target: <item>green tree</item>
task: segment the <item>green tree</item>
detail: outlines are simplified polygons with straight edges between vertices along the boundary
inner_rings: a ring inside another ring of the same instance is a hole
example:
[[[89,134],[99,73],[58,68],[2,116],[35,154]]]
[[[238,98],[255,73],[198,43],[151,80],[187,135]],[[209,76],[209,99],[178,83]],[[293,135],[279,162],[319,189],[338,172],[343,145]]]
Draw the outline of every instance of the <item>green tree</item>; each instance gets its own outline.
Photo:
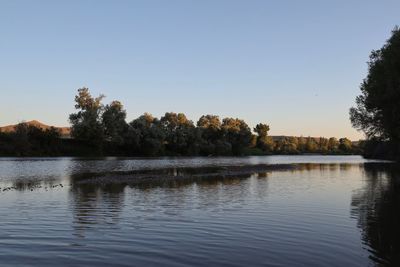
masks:
[[[329,140],[326,138],[320,137],[318,141],[318,150],[322,153],[327,153],[329,150]]]
[[[298,152],[297,149],[297,145],[295,139],[297,138],[288,137],[284,137],[279,139],[275,142],[275,151],[276,153],[285,154],[293,154]]]
[[[340,138],[339,141],[339,149],[342,151],[347,153],[352,151],[352,144],[351,140],[350,140],[346,138]]]
[[[245,147],[246,149],[250,145],[252,132],[249,127],[243,120],[231,118],[224,118],[222,124],[221,128],[224,134],[224,139],[229,142],[232,148],[232,153],[236,155],[242,155]]]
[[[102,144],[104,140],[104,131],[101,116],[104,107],[101,101],[104,97],[104,94],[97,97],[93,97],[90,93],[88,88],[85,87],[78,89],[78,93],[75,97],[75,108],[79,111],[70,115],[69,118],[72,125],[72,135],[75,139],[84,141],[89,144],[96,146],[97,148],[101,148]]]
[[[257,124],[255,128],[254,127],[254,131],[258,134],[259,137],[263,137],[262,138],[267,136],[270,129],[269,125],[260,123],[258,124]]]
[[[134,120],[129,124],[129,137],[127,141],[130,147],[134,149],[133,153],[137,152],[136,153],[140,155],[155,156],[162,155],[164,152],[165,134],[160,124],[159,120],[148,113],[145,114]]]
[[[260,149],[267,152],[272,152],[274,148],[274,142],[272,138],[268,136],[268,133],[270,129],[269,125],[260,123],[258,124],[257,124],[253,131],[257,133],[257,137],[256,146]]]
[[[330,153],[334,153],[337,152],[339,145],[339,143],[337,139],[333,137],[331,137],[330,139],[329,137],[328,144],[328,149]]]
[[[225,154],[229,154],[231,149],[230,144],[227,144],[223,139],[222,124],[220,120],[219,116],[213,115],[204,115],[200,117],[197,123],[197,130],[199,137],[198,141],[199,145],[200,152],[202,155]]]
[[[310,137],[309,136],[306,140],[305,148],[307,152],[312,153],[316,152],[318,147],[316,142],[314,138]]]
[[[168,151],[174,153],[182,155],[193,153],[195,154],[196,137],[195,132],[195,128],[193,122],[187,119],[187,117],[182,113],[167,112],[160,120],[160,124],[165,134],[165,145]]]
[[[392,32],[392,36],[387,41],[382,48],[371,52],[369,64],[369,71],[367,76],[362,83],[360,87],[362,93],[356,99],[356,107],[350,108],[350,119],[354,127],[364,132],[368,138],[378,138],[382,140],[389,140],[400,144],[400,31],[397,26]]]
[[[299,151],[302,152],[306,152],[306,147],[307,139],[305,137],[301,136],[298,139],[298,146],[297,146]]]
[[[219,116],[215,115],[205,115],[201,116],[197,123],[197,126],[206,129],[211,129],[215,131],[219,131],[221,128],[221,122]]]
[[[13,132],[12,135],[15,148],[17,152],[17,156],[29,156],[31,152],[32,147],[31,143],[29,139],[29,126],[25,123],[20,123],[16,126],[14,134]]]
[[[288,147],[290,148],[290,152],[293,153],[298,153],[298,138],[294,137],[290,137],[287,139]]]
[[[126,112],[123,107],[122,103],[118,101],[114,101],[104,107],[104,111],[102,115],[102,121],[104,129],[104,135],[106,140],[120,145],[124,144],[124,139],[127,131],[128,126],[126,122]]]

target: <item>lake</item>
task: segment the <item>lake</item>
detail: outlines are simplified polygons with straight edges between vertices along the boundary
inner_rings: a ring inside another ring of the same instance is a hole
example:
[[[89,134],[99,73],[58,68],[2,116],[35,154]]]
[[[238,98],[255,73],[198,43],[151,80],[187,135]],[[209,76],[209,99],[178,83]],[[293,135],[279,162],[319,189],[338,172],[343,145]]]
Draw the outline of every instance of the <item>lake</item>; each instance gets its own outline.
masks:
[[[158,158],[154,159],[128,158],[83,159],[75,158],[0,158],[0,266],[7,266],[240,266],[400,266],[400,168],[394,163],[365,160],[358,156],[262,156],[258,157],[178,158]],[[78,184],[75,179],[83,174],[140,170],[190,167],[195,168],[224,165],[240,165],[244,164],[296,164],[296,169],[256,173],[246,176],[204,180],[192,182],[182,182],[137,186],[122,184]]]

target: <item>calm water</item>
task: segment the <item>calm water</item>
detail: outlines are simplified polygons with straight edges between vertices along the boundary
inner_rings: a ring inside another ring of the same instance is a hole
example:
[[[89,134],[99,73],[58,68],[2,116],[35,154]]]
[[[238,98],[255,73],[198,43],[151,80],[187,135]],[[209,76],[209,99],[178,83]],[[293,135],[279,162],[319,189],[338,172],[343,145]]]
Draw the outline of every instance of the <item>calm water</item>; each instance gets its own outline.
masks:
[[[395,164],[370,162],[354,156],[267,156],[242,158],[128,159],[100,159],[86,160],[66,158],[54,159],[0,159],[0,266],[112,266],[186,266],[190,265],[207,266],[400,266],[400,170]],[[171,184],[135,187],[121,184],[107,185],[78,185],[75,180],[81,173],[95,173],[144,169],[208,166],[234,164],[254,164],[259,163],[300,163],[300,169],[293,171],[279,171],[255,174],[247,177],[181,183],[177,181]]]

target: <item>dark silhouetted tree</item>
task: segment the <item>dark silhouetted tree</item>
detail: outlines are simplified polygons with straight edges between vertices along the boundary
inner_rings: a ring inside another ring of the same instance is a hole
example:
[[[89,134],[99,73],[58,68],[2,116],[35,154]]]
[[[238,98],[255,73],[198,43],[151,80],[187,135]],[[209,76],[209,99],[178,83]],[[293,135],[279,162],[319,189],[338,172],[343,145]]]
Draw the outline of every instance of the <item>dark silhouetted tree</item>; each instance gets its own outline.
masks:
[[[381,49],[373,51],[370,56],[369,67],[369,71],[367,76],[362,83],[360,87],[362,93],[356,99],[356,107],[350,108],[350,118],[354,127],[364,132],[368,138],[378,138],[382,140],[389,140],[400,143],[400,31],[397,26],[392,32],[392,35],[386,43]]]
[[[243,154],[244,149],[250,145],[252,133],[249,127],[243,120],[231,118],[224,118],[222,124],[221,128],[224,134],[224,139],[231,145],[232,153],[235,155],[239,155]]]
[[[128,130],[128,126],[125,120],[126,118],[126,112],[123,107],[122,103],[118,101],[114,101],[104,107],[104,111],[102,115],[102,123],[103,123],[105,139],[108,141],[121,145],[124,143],[124,139],[126,134]]]
[[[198,139],[200,152],[203,155],[226,154],[231,148],[230,144],[227,144],[223,139],[223,133],[221,127],[221,122],[219,116],[213,115],[204,115],[200,117],[197,123],[197,129],[199,137],[199,141]]]
[[[134,120],[130,123],[129,136],[131,139],[127,141],[136,152],[141,155],[152,156],[163,155],[164,153],[165,134],[160,124],[159,120],[148,113],[145,114]]]
[[[194,152],[196,144],[196,139],[195,128],[193,122],[187,119],[187,117],[182,113],[167,112],[160,120],[160,124],[165,135],[165,145],[167,150],[171,153],[182,155],[186,155]]]
[[[260,123],[259,124],[258,123],[254,129],[254,132],[257,133],[257,137],[256,146],[262,150],[268,152],[272,152],[274,148],[274,143],[272,137],[270,137],[269,138],[268,133],[270,129],[269,125]]]

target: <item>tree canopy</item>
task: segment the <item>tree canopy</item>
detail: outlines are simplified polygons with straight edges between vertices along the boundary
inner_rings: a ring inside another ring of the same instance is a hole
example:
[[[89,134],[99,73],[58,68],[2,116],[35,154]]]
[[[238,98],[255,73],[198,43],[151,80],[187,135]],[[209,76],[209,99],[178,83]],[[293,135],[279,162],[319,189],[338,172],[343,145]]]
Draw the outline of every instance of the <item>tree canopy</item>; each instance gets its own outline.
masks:
[[[397,26],[392,32],[391,36],[381,49],[372,51],[370,57],[368,74],[360,86],[361,94],[356,99],[356,106],[350,109],[350,117],[352,124],[355,128],[363,131],[368,138],[377,138],[381,140],[389,140],[399,143],[400,139],[400,31]]]
[[[75,97],[75,107],[78,111],[70,115],[69,118],[72,125],[72,136],[77,139],[87,142],[96,146],[100,146],[102,144],[104,137],[103,125],[102,124],[101,117],[104,107],[101,102],[105,95],[101,95],[97,97],[93,97],[90,93],[88,88],[84,87],[79,89],[78,88],[78,93]]]

